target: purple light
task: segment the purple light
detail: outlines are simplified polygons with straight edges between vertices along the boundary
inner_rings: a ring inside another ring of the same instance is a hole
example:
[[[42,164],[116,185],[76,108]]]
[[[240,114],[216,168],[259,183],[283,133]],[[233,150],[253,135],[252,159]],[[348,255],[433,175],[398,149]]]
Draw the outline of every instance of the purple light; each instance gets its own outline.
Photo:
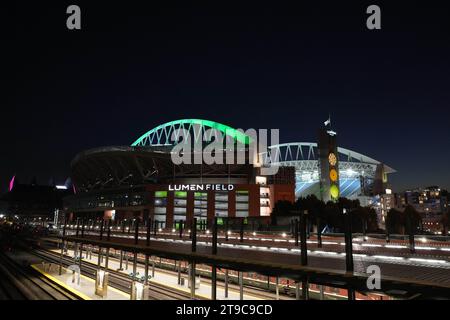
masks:
[[[13,188],[15,179],[15,177],[14,175],[10,181],[9,186],[9,190],[10,192]]]

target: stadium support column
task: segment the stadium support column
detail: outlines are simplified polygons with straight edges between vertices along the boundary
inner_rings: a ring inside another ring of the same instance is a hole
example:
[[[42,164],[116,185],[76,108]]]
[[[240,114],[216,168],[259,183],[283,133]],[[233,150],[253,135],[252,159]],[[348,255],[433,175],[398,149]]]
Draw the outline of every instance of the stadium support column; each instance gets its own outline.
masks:
[[[166,220],[166,228],[170,228],[173,226],[174,220],[174,191],[168,191],[167,195]]]
[[[207,225],[209,229],[212,226],[213,220],[215,216],[215,191],[213,190],[208,190],[207,195]]]
[[[328,122],[328,127],[319,129],[318,140],[318,156],[319,182],[321,199],[325,202],[338,200],[340,194],[339,185],[339,164],[336,133],[331,128],[331,122]]]

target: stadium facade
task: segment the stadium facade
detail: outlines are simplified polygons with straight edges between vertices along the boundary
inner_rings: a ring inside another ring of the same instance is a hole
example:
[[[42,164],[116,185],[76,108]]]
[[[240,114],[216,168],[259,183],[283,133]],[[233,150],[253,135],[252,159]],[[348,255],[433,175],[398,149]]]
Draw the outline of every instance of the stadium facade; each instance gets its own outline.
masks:
[[[320,180],[317,144],[304,142],[279,144],[270,146],[267,151],[259,153],[258,162],[247,161],[242,164],[227,164],[223,163],[205,164],[186,163],[176,164],[172,161],[171,155],[180,135],[184,132],[192,133],[195,141],[213,130],[223,133],[225,138],[232,140],[245,148],[251,138],[241,131],[213,121],[196,119],[182,119],[162,124],[147,132],[129,146],[118,146],[104,147],[83,151],[74,158],[71,164],[71,175],[74,186],[75,194],[66,198],[64,204],[65,211],[71,220],[78,217],[89,218],[100,218],[119,220],[131,218],[152,219],[160,222],[163,227],[172,228],[175,221],[184,221],[188,223],[195,217],[210,224],[214,217],[231,217],[268,220],[276,202],[280,200],[295,201],[297,197],[315,194],[320,197]],[[355,198],[362,196],[369,196],[381,191],[387,181],[387,174],[395,171],[380,162],[356,152],[338,147],[340,196]],[[265,174],[263,168],[269,164],[280,166],[276,174]]]

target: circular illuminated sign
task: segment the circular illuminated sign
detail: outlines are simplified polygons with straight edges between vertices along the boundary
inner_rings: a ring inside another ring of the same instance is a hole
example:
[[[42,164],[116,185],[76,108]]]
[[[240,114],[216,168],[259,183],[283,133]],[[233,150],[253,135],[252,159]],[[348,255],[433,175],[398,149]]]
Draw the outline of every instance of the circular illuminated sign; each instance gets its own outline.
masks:
[[[330,188],[330,191],[331,197],[335,199],[338,198],[339,194],[339,189],[336,185],[332,185]]]
[[[331,169],[329,174],[330,178],[330,180],[334,182],[337,181],[338,175],[337,171],[335,169]]]
[[[337,162],[337,159],[335,154],[334,153],[330,153],[328,157],[329,164],[333,166],[335,166]]]

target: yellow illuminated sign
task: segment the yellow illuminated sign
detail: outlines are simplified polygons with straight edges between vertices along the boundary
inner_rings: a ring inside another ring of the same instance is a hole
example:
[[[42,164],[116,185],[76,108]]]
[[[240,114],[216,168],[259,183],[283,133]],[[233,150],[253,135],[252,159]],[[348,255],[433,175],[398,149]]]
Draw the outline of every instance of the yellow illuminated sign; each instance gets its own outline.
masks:
[[[330,178],[330,179],[332,182],[336,182],[338,177],[338,174],[336,170],[335,169],[331,169],[329,174]]]
[[[330,193],[332,198],[337,199],[339,195],[339,189],[336,184],[335,186],[334,183],[330,188]]]

